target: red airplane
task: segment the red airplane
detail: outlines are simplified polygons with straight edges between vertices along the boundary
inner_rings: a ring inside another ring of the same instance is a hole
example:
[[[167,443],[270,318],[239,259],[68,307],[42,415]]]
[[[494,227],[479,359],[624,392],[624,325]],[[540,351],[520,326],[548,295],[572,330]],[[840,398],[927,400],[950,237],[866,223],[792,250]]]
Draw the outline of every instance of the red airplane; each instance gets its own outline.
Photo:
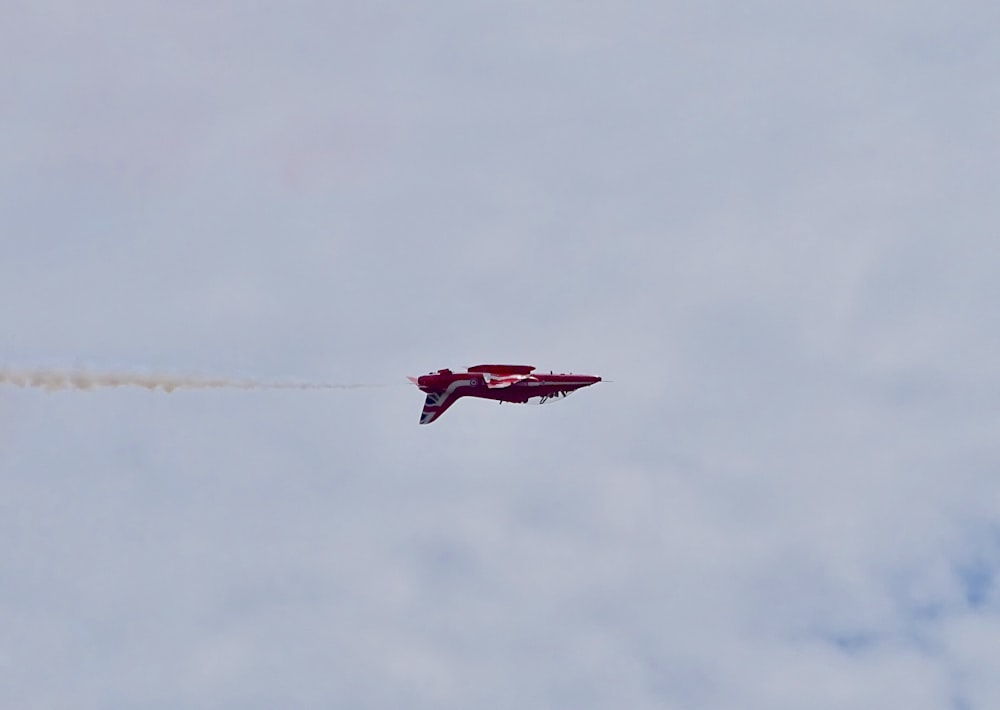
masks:
[[[428,424],[436,420],[460,397],[471,396],[513,403],[543,403],[564,397],[576,390],[602,381],[600,376],[567,374],[533,374],[535,367],[524,365],[479,365],[468,368],[467,372],[455,373],[446,368],[417,378],[411,377],[407,378],[427,394],[419,424]]]

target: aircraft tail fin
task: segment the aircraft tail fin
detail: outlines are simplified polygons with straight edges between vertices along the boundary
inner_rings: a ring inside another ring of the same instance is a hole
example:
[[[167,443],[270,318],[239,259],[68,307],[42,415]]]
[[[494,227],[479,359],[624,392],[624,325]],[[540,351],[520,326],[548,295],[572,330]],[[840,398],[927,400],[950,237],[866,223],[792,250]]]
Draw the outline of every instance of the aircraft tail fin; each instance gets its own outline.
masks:
[[[440,391],[429,391],[427,395],[421,414],[420,421],[420,425],[430,424],[442,415],[459,397],[452,392]]]

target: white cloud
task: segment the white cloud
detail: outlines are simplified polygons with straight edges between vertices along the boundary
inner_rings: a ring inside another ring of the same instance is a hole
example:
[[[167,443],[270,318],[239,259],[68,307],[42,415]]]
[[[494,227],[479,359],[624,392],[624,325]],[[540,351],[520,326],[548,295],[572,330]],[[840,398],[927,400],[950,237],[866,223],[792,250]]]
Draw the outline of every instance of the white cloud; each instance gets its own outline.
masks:
[[[204,8],[51,2],[16,8],[0,30],[0,91],[11,98],[0,119],[0,318],[8,365],[160,368],[171,373],[367,381],[496,359],[595,372],[613,379],[554,406],[532,409],[462,402],[432,427],[417,427],[420,395],[406,388],[336,393],[0,393],[0,519],[6,545],[0,556],[0,700],[11,707],[406,707],[989,708],[1000,702],[995,676],[997,463],[996,277],[997,53],[989,36],[994,7],[983,2],[724,6],[555,4],[297,5],[277,11],[223,3]]]

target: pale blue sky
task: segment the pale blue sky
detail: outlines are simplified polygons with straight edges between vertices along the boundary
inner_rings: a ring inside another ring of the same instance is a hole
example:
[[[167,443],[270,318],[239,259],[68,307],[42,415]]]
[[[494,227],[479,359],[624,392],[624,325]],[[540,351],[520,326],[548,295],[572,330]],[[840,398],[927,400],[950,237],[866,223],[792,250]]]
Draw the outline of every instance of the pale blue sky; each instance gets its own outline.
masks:
[[[463,401],[432,427],[417,426],[422,396],[406,386],[335,392],[0,392],[0,706],[24,708],[659,708],[984,710],[1000,706],[999,334],[1000,270],[1000,9],[984,2],[520,3],[142,3],[10,2],[0,9],[0,356],[2,364],[342,382],[392,382],[439,367],[502,361],[600,374],[612,380],[540,409]]]

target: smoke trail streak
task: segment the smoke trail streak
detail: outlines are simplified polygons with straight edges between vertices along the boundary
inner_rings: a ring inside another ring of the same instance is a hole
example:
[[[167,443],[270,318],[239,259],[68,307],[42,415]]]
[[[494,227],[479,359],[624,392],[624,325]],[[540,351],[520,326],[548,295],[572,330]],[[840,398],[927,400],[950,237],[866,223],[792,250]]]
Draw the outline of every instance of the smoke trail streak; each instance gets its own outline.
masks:
[[[0,383],[18,387],[43,389],[50,392],[64,390],[92,390],[98,388],[137,387],[152,390],[161,390],[167,393],[184,389],[194,390],[215,389],[269,390],[313,390],[354,389],[384,386],[377,384],[350,384],[298,383],[226,378],[127,373],[90,372],[83,370],[31,369],[20,370],[0,369]]]

